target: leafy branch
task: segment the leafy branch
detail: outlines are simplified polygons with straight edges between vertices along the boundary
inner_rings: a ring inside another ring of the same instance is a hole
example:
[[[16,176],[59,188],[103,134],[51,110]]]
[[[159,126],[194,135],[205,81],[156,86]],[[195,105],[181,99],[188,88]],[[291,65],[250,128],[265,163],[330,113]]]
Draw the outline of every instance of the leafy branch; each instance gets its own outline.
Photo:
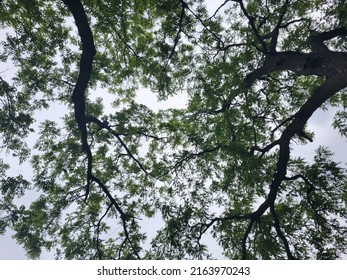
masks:
[[[85,199],[86,202],[90,191],[91,182],[95,182],[100,187],[120,215],[125,235],[125,242],[129,242],[137,258],[140,259],[137,250],[133,244],[130,237],[127,226],[127,222],[129,218],[123,211],[120,206],[100,179],[96,177],[92,174],[93,162],[93,156],[88,141],[87,122],[91,117],[86,118],[86,105],[85,94],[92,72],[93,59],[96,52],[92,32],[89,25],[87,17],[82,4],[79,0],[62,0],[71,12],[75,20],[82,43],[82,53],[80,61],[80,69],[78,78],[73,91],[72,98],[74,108],[75,118],[81,135],[82,149],[87,155],[87,179]],[[116,135],[117,138],[128,153],[130,152],[127,148],[124,143],[118,135]],[[134,160],[140,164],[135,158]]]

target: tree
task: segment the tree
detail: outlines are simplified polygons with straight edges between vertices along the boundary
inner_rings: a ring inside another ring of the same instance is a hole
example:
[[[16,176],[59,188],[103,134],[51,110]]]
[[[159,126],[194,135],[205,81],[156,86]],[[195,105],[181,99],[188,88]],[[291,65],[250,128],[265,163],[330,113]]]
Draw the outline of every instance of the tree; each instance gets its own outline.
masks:
[[[336,259],[347,253],[346,168],[333,160],[333,155],[327,147],[319,147],[313,163],[292,155],[293,146],[314,141],[314,132],[309,130],[307,123],[316,109],[333,107],[337,110],[333,126],[346,138],[347,36],[347,3],[343,1],[300,0],[264,1],[225,0],[212,14],[202,0],[133,0],[101,1],[83,0],[42,1],[3,0],[0,11],[1,27],[7,32],[2,41],[1,61],[14,65],[16,72],[11,78],[1,73],[1,138],[3,150],[32,166],[33,177],[10,176],[7,171],[9,164],[2,160],[1,167],[0,233],[11,227],[15,232],[14,237],[26,250],[30,258],[38,258],[43,249],[56,250],[56,257],[70,259],[156,259],[213,258],[203,238],[210,235],[219,243],[226,258],[237,259]],[[136,101],[143,88],[150,88],[161,101],[184,91],[187,95],[187,106],[183,109],[154,110]],[[145,225],[154,221],[161,226],[148,244]],[[38,196],[29,204],[22,206],[18,199],[33,189]],[[62,118],[47,113],[53,104],[64,108]],[[34,147],[29,147],[25,139],[38,135]],[[46,117],[38,124],[38,115]]]

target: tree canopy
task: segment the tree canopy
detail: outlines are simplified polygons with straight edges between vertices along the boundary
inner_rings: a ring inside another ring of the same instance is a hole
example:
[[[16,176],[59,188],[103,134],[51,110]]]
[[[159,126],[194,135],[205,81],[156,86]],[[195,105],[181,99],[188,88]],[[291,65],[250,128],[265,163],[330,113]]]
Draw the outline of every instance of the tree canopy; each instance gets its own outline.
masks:
[[[0,60],[15,69],[12,76],[4,68],[0,74],[0,130],[2,151],[8,155],[1,161],[0,234],[12,228],[15,240],[23,246],[30,258],[38,258],[43,250],[53,250],[57,258],[74,259],[209,259],[214,257],[206,240],[211,237],[218,243],[227,259],[337,259],[347,253],[347,191],[346,168],[335,160],[328,147],[319,147],[313,162],[293,155],[293,147],[315,141],[314,133],[306,124],[316,110],[331,107],[336,111],[333,125],[343,137],[347,137],[347,40],[347,2],[337,0],[227,0],[223,1],[183,0],[64,0],[60,1],[4,0],[0,2],[1,41]],[[187,97],[185,108],[156,109],[143,104],[144,90],[151,90],[161,101],[184,93]],[[9,173],[9,157],[17,157],[20,163],[31,163],[32,177]],[[30,204],[24,199],[28,193],[36,193]],[[210,6],[212,2],[219,3],[213,11]],[[157,229],[153,236],[147,231],[151,228]],[[59,112],[51,110],[52,106],[58,106]]]

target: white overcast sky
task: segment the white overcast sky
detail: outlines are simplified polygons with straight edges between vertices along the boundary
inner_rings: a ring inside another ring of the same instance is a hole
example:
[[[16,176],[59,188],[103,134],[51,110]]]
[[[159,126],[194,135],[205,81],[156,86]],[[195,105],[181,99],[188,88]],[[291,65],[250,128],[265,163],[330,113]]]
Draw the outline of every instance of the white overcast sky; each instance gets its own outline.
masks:
[[[347,140],[340,137],[338,133],[331,126],[334,113],[334,110],[326,111],[318,110],[310,120],[308,124],[308,129],[315,132],[315,138],[313,143],[309,143],[303,146],[298,146],[295,150],[293,154],[312,160],[314,155],[314,151],[321,145],[329,147],[335,154],[335,158],[337,161],[344,162],[347,157]],[[136,100],[152,108],[184,107],[186,102],[186,98],[184,94],[179,95],[164,102],[158,103],[155,95],[146,90],[141,90]],[[0,236],[0,260],[9,259],[27,259],[24,250],[11,238],[12,232],[7,232],[4,236]],[[20,173],[25,175],[26,178],[30,177],[30,167],[27,165],[20,165],[14,160],[3,154],[2,155],[6,160],[11,162],[11,172],[15,175]],[[223,258],[215,244],[214,241],[208,240],[209,247],[217,259]],[[213,11],[221,5],[225,0],[207,0],[210,10]],[[58,105],[54,105],[50,108],[52,115],[57,115],[61,110]],[[41,257],[41,259],[52,259],[53,257],[52,253],[44,252]],[[11,66],[1,65],[0,66],[0,73],[9,68],[9,72],[12,71]],[[36,116],[40,118],[47,116],[47,112],[42,113]],[[152,223],[147,224],[151,224],[151,228],[154,235]],[[4,78],[6,72],[1,74]],[[5,34],[1,33],[0,38]],[[29,139],[29,142],[33,141],[33,139]]]

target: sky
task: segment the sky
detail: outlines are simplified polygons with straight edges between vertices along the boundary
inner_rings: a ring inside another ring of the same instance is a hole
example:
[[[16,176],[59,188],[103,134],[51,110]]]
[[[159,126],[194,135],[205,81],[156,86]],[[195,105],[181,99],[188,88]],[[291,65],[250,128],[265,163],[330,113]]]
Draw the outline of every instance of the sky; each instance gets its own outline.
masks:
[[[321,145],[329,147],[335,154],[335,158],[337,161],[344,162],[347,157],[347,140],[340,137],[340,135],[331,126],[334,113],[334,109],[327,110],[329,111],[318,110],[308,122],[308,129],[315,131],[315,138],[313,143],[309,143],[303,146],[297,146],[293,152],[293,155],[299,155],[306,158],[309,161],[313,159],[314,151]],[[140,91],[137,97],[137,101],[146,105],[152,108],[157,108],[184,107],[186,101],[186,97],[182,92],[182,94],[162,102],[158,102],[154,94],[144,89]],[[11,238],[12,232],[7,232],[4,236],[0,236],[0,260],[9,259],[27,259],[24,250]],[[23,173],[30,177],[30,167],[27,165],[18,165],[15,160],[11,159],[11,171],[14,174]],[[222,258],[220,252],[212,241],[208,239],[208,243],[216,258]],[[221,5],[225,1],[217,1],[211,0],[207,2],[211,10],[214,10]],[[53,115],[58,115],[57,113],[62,111],[57,104],[49,109]],[[52,259],[53,257],[52,253],[47,252],[43,252],[41,259]],[[147,229],[154,234],[152,226],[148,226],[148,224],[152,225],[152,223],[147,223]],[[39,119],[45,116],[48,112],[35,116]],[[4,65],[1,65],[0,73],[3,69]],[[9,69],[12,67],[6,67]],[[29,142],[33,140],[33,137]]]

